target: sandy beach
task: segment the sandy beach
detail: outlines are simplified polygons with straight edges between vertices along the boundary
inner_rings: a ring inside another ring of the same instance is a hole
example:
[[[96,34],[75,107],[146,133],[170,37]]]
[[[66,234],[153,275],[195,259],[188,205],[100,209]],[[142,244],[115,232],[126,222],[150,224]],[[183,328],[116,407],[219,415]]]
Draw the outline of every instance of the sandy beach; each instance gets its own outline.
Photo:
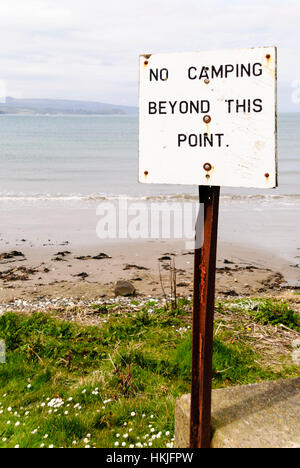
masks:
[[[135,286],[137,296],[162,297],[170,292],[170,266],[175,265],[177,273],[177,296],[191,296],[193,291],[193,251],[185,249],[183,242],[152,241],[105,242],[100,250],[98,245],[86,247],[66,243],[41,247],[28,247],[25,239],[22,246],[17,245],[15,250],[1,250],[0,265],[0,299],[2,305],[11,303],[36,302],[49,299],[93,300],[115,297],[114,287],[117,280],[128,280]],[[289,294],[293,289],[286,281],[283,273],[289,265],[281,259],[264,253],[258,249],[247,248],[222,242],[219,246],[217,268],[217,295],[227,297],[273,295]]]
[[[163,292],[161,282],[167,292],[170,288],[170,262],[174,262],[177,272],[177,293],[182,296],[193,294],[193,250],[183,241],[171,239],[121,240],[99,239],[96,234],[97,218],[96,211],[99,202],[93,201],[81,203],[76,201],[55,203],[47,202],[37,205],[29,202],[22,207],[12,201],[2,203],[1,209],[2,217],[0,236],[0,303],[21,299],[28,300],[35,298],[64,296],[80,298],[84,296],[89,298],[110,297],[114,296],[114,284],[119,278],[133,282],[138,295],[162,296]],[[219,243],[217,269],[217,294],[230,295],[256,295],[272,293],[300,286],[300,270],[299,266],[300,248],[298,232],[299,228],[294,207],[255,204],[229,203],[223,200],[220,209]],[[280,225],[285,216],[290,226],[289,230]],[[293,227],[291,219],[296,220]],[[106,254],[99,257],[99,253]]]
[[[11,202],[2,203],[2,226],[0,238],[0,302],[5,309],[11,303],[62,298],[95,300],[115,297],[114,287],[117,280],[128,280],[133,284],[138,296],[160,297],[170,293],[170,265],[176,267],[177,296],[191,296],[193,292],[193,250],[182,240],[137,240],[99,239],[96,234],[97,217],[96,210],[99,202],[92,201],[83,203],[74,202],[46,203],[36,206],[30,202],[21,207]],[[238,202],[229,204],[225,200],[221,202],[217,270],[217,295],[228,297],[290,294],[293,289],[300,286],[299,250],[297,228],[292,236],[288,230],[285,234],[278,227],[284,215],[292,219],[292,213],[285,207],[273,209],[258,204],[246,206]],[[289,243],[283,239],[290,236]]]

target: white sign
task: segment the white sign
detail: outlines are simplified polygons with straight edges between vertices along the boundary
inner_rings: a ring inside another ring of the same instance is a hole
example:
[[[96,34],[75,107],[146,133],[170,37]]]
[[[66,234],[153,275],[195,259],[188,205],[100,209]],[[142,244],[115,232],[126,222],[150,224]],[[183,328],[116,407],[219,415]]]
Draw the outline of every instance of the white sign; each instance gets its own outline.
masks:
[[[277,148],[276,115],[277,51],[274,47],[263,48],[187,53],[140,55],[139,178],[140,183],[181,184],[242,187],[273,188],[277,186]]]

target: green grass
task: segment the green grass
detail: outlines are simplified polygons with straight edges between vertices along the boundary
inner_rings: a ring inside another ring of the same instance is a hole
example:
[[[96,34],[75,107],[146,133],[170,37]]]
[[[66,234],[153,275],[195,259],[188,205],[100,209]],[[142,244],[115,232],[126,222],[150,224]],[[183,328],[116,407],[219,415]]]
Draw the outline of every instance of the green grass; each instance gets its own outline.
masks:
[[[89,327],[59,320],[44,313],[27,314],[7,313],[0,317],[0,339],[5,340],[7,348],[7,363],[0,365],[0,447],[39,447],[43,444],[47,447],[82,447],[86,446],[109,447],[126,443],[126,447],[139,444],[155,447],[165,447],[171,444],[174,431],[174,405],[176,397],[190,391],[191,355],[190,303],[181,299],[178,310],[172,311],[157,307],[153,301],[137,311],[120,313],[108,306],[92,306],[97,314],[106,316],[106,321],[97,326]],[[252,383],[262,380],[294,376],[295,368],[283,368],[276,371],[258,365],[259,356],[246,341],[236,339],[228,332],[219,332],[214,342],[213,383],[214,388],[231,385]]]
[[[300,333],[300,319],[299,314],[295,313],[289,304],[289,303],[278,300],[259,298],[261,299],[244,299],[236,300],[226,305],[227,310],[232,310],[247,311],[253,320],[264,325],[279,325],[281,324]],[[224,307],[221,303],[219,307]]]

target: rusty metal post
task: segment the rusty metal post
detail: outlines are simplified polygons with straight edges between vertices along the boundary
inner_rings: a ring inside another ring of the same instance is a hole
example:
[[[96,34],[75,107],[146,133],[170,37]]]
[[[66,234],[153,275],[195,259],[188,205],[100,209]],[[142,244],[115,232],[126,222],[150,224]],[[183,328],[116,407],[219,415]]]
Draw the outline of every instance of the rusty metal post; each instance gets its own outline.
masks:
[[[211,403],[212,379],[213,334],[215,293],[216,257],[218,222],[220,187],[202,187],[199,190],[200,203],[204,203],[204,220],[203,245],[199,249],[196,241],[194,264],[194,295],[193,318],[192,373],[191,408],[190,429],[190,448],[210,448],[211,440]],[[199,235],[199,225],[196,230],[196,236]]]

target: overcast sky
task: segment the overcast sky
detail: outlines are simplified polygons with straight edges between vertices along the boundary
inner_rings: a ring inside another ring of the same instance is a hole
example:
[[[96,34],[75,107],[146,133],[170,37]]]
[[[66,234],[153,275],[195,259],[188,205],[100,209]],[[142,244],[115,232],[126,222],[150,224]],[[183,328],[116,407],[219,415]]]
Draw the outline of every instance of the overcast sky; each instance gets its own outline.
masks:
[[[111,0],[0,0],[0,33],[1,79],[7,79],[7,94],[16,97],[57,98],[90,100],[129,105],[137,105],[138,81],[138,55],[142,53],[194,51],[199,50],[277,45],[279,49],[279,110],[300,110],[300,103],[292,103],[293,84],[300,86],[300,0],[292,0]]]

